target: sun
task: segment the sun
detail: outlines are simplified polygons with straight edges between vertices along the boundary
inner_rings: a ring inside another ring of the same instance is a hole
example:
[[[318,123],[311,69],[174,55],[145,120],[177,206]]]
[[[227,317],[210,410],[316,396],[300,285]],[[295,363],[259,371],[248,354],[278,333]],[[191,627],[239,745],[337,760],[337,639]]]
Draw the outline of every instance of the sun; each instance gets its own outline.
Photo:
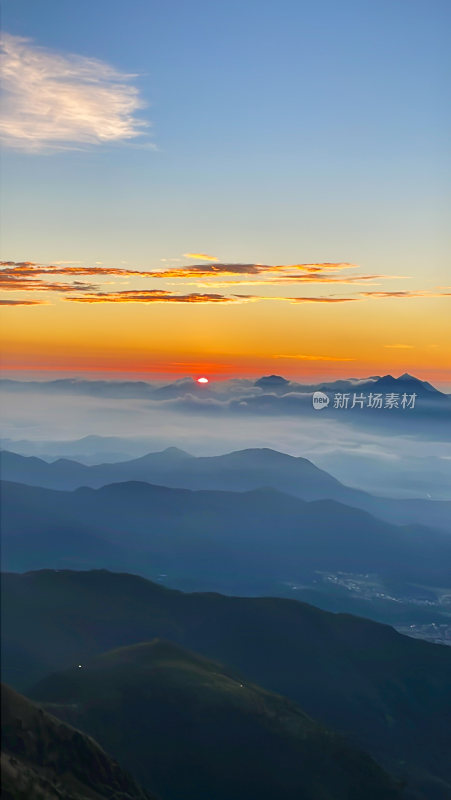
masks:
[[[209,379],[206,377],[200,377],[196,379],[198,384],[207,384],[209,383]]]

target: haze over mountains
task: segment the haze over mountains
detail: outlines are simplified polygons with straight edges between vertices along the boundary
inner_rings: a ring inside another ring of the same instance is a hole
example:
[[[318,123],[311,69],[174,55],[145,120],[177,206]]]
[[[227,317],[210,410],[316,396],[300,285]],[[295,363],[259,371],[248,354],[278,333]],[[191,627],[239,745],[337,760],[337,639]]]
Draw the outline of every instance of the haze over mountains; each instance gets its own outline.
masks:
[[[2,482],[3,563],[6,569],[19,571],[46,566],[88,568],[99,566],[127,569],[151,577],[161,573],[170,574],[176,586],[249,593],[268,591],[276,582],[301,581],[317,570],[344,571],[354,573],[372,572],[394,580],[437,586],[450,586],[451,538],[448,532],[415,526],[396,526],[377,519],[365,512],[328,500],[306,502],[271,489],[259,489],[248,492],[194,491],[156,486],[140,482],[128,482],[109,485],[97,490],[84,488],[69,492]]]
[[[425,382],[406,375],[399,378],[386,377],[305,385],[276,376],[267,376],[258,380],[211,380],[208,385],[200,385],[190,377],[167,384],[138,381],[93,381],[69,379],[54,381],[0,381],[0,401],[3,409],[2,442],[3,449],[52,460],[62,456],[89,464],[130,460],[174,445],[200,456],[264,447],[307,458],[342,481],[373,494],[396,497],[451,500],[451,458],[449,444],[451,437],[451,398]],[[390,391],[402,396],[403,390],[417,395],[415,408],[332,409],[335,392],[348,392],[352,401],[353,394],[374,394],[374,384],[380,380],[383,397]],[[312,405],[312,391],[318,388],[329,391],[330,403],[326,409],[315,411]]]
[[[424,399],[435,400],[447,398],[447,394],[437,389],[429,382],[421,380],[405,372],[397,378],[390,375],[322,381],[315,383],[302,383],[284,378],[278,375],[264,376],[254,381],[247,379],[235,379],[200,385],[191,377],[182,378],[166,384],[160,382],[101,380],[91,380],[64,378],[51,381],[20,381],[4,378],[0,380],[0,390],[27,392],[37,390],[48,393],[60,392],[60,393],[96,396],[107,398],[149,399],[166,400],[185,397],[189,392],[200,398],[237,398],[245,394],[259,396],[266,393],[279,396],[293,393],[308,394],[318,390],[328,392],[359,391],[413,393]]]
[[[46,449],[31,438],[10,445],[34,456],[3,451],[1,467],[3,558],[3,597],[4,678],[17,689],[47,705],[53,714],[92,736],[140,782],[128,790],[127,800],[148,791],[166,800],[180,800],[184,789],[193,800],[268,800],[301,797],[312,800],[447,800],[451,795],[449,760],[451,689],[451,649],[397,634],[393,629],[347,614],[332,614],[284,596],[306,599],[318,606],[390,622],[414,635],[447,642],[451,623],[451,502],[425,498],[427,483],[422,498],[381,497],[346,485],[328,472],[328,454],[359,451],[374,459],[376,477],[401,442],[400,464],[420,458],[415,449],[421,440],[444,488],[436,494],[446,498],[446,430],[435,423],[447,420],[450,398],[406,374],[322,385],[322,391],[414,391],[423,404],[418,415],[405,424],[402,409],[382,410],[377,451],[358,414],[341,417],[311,410],[311,392],[278,376],[199,387],[189,380],[166,385],[72,381],[3,387],[13,419],[25,421],[24,434],[41,429],[42,413],[55,428]],[[66,763],[66,729],[56,730],[34,706],[25,712],[47,762],[30,751],[15,768],[16,781],[35,776],[48,793],[65,790],[68,800],[103,798],[102,788],[92,789],[88,770],[83,792],[74,793],[71,773],[61,781],[60,765]],[[323,461],[291,455],[270,447],[240,447],[221,455],[193,455],[178,447],[143,450],[150,439],[172,440],[179,423],[194,442],[228,433],[246,442],[263,428],[273,436],[282,430],[281,450],[299,430]],[[71,442],[57,437],[65,420],[72,424],[71,410],[107,430],[114,430],[113,420],[125,420],[119,437],[88,436]],[[91,462],[55,457],[66,450]],[[81,733],[85,767],[92,755]],[[428,427],[428,413],[438,408],[434,424]],[[28,708],[26,699],[15,698],[15,707]]]
[[[325,609],[348,611],[420,631],[433,640],[447,641],[451,614],[448,597],[450,585],[450,502],[383,499],[346,487],[307,460],[265,449],[244,450],[217,457],[193,457],[175,447],[126,462],[88,466],[64,459],[49,464],[40,459],[4,452],[2,456],[2,476],[16,482],[3,484],[3,527],[5,568],[22,570],[51,567],[126,569],[179,588],[285,596],[294,594]],[[81,486],[77,491],[60,491],[67,486]],[[90,485],[102,487],[94,492],[82,487]],[[36,487],[55,486],[57,491]]]
[[[291,494],[304,500],[332,499],[368,511],[382,519],[397,523],[418,523],[447,530],[451,530],[451,501],[430,501],[422,499],[404,500],[377,497],[345,486],[305,458],[297,458],[265,448],[243,450],[216,457],[195,457],[173,446],[159,453],[150,453],[137,459],[111,464],[107,463],[89,466],[65,458],[49,463],[35,457],[26,457],[5,451],[1,453],[1,474],[3,480],[56,489],[74,489],[84,486],[98,488],[111,483],[130,481],[142,481],[174,488],[205,489],[240,492],[267,487]]]
[[[283,726],[289,724],[293,733],[309,723],[299,716],[292,724],[289,707],[273,715],[270,698],[266,701],[248,682],[288,697],[316,721],[346,735],[352,746],[365,749],[395,775],[407,781],[413,798],[445,800],[451,788],[448,753],[450,735],[451,649],[400,636],[392,628],[347,615],[335,615],[295,601],[229,597],[213,594],[182,594],[134,576],[104,572],[46,571],[3,577],[4,678],[22,690],[49,674],[64,670],[64,675],[47,678],[32,690],[33,697],[63,704],[54,712],[86,726],[111,748],[121,750],[122,734],[108,722],[115,708],[123,714],[122,725],[153,726],[150,713],[140,723],[136,717],[143,704],[166,703],[163,685],[170,686],[176,697],[207,704],[205,730],[200,730],[203,713],[194,727],[195,736],[205,736],[216,714],[224,721],[224,691],[234,706],[237,691],[238,712],[228,723],[239,724],[240,709],[260,707],[261,721],[268,713]],[[152,641],[157,636],[228,666],[224,670],[167,646],[133,648],[129,646]],[[170,721],[183,712],[177,704],[159,717]],[[97,659],[103,652],[120,647],[128,649]],[[169,676],[160,670],[162,662],[172,664]],[[222,743],[223,726],[212,738]],[[206,684],[205,698],[195,687]],[[274,728],[268,717],[267,737]],[[160,688],[153,697],[156,680]]]
[[[405,373],[398,378],[388,375],[313,384],[303,384],[287,380],[278,375],[266,376],[255,381],[240,379],[211,382],[205,385],[192,378],[183,378],[166,385],[140,381],[118,381],[61,379],[53,381],[17,381],[6,379],[0,380],[0,389],[5,405],[22,404],[24,400],[33,398],[36,407],[41,404],[44,417],[46,405],[51,398],[65,399],[66,404],[76,397],[79,413],[93,408],[93,403],[100,401],[111,410],[126,405],[140,407],[158,416],[202,416],[207,419],[235,419],[235,424],[250,417],[298,417],[316,419],[317,413],[311,404],[314,391],[326,392],[330,402],[321,412],[322,422],[337,422],[359,428],[413,435],[426,436],[440,425],[440,437],[449,441],[451,434],[451,397],[426,382]],[[371,407],[367,400],[369,394],[382,396],[381,407]],[[335,393],[350,395],[344,408],[334,402]],[[404,407],[401,401],[403,395],[413,398],[412,407]],[[387,406],[384,398],[394,393],[399,401]],[[353,394],[366,399],[363,403],[352,404]]]

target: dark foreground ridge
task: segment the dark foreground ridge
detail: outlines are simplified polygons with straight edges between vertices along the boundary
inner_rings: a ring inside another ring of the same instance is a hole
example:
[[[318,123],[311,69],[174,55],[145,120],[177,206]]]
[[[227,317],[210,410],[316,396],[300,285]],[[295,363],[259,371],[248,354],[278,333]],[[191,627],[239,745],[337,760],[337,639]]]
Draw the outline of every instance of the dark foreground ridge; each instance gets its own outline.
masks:
[[[1,756],[2,778],[2,800],[152,800],[153,796],[139,787],[133,778],[123,771],[115,761],[109,757],[93,739],[57,719],[7,686],[1,685],[2,720],[2,751]]]
[[[19,689],[27,690],[36,682],[60,670],[71,670],[92,662],[105,651],[162,638],[226,665],[226,674],[239,674],[243,684],[253,683],[289,698],[318,723],[345,735],[352,746],[370,753],[386,770],[405,782],[413,793],[405,796],[431,800],[447,800],[451,795],[451,767],[449,759],[451,688],[451,649],[402,636],[388,626],[347,615],[330,613],[293,600],[228,597],[216,594],[188,594],[164,588],[137,576],[100,571],[80,572],[46,570],[22,575],[10,573],[3,578],[4,678]],[[77,681],[90,680],[81,669]]]

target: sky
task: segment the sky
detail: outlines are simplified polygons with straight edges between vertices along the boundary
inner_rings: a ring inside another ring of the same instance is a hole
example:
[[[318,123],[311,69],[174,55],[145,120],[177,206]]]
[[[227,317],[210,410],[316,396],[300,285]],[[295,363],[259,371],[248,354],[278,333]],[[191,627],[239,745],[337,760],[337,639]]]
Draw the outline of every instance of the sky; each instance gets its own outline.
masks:
[[[207,374],[212,379],[275,373],[303,379],[410,372],[441,385],[451,385],[449,346],[451,339],[451,271],[449,261],[450,114],[447,97],[450,75],[449,2],[409,0],[307,3],[302,0],[187,1],[90,0],[3,0],[2,243],[2,369],[17,376],[62,374],[151,377]]]

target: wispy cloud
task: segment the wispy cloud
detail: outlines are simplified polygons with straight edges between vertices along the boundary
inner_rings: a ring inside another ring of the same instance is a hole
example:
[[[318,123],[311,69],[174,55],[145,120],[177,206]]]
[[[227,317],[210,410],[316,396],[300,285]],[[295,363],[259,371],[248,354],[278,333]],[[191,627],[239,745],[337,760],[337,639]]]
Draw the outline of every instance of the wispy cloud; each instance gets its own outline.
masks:
[[[29,277],[29,275],[17,274],[12,275],[6,271],[0,271],[0,289],[3,291],[26,291],[53,292],[62,293],[82,291],[94,291],[98,288],[96,285],[78,281],[74,281],[70,283],[52,282],[41,278]]]
[[[2,274],[27,276],[48,275],[84,275],[109,276],[163,279],[179,279],[184,282],[191,280],[196,281],[228,277],[232,279],[223,285],[232,285],[243,282],[243,278],[251,279],[252,285],[263,283],[321,282],[352,283],[390,277],[382,275],[340,275],[341,270],[356,267],[349,264],[323,264],[275,265],[232,263],[203,263],[184,266],[176,266],[154,269],[133,269],[122,267],[107,267],[96,264],[92,266],[81,266],[68,262],[56,262],[52,265],[44,265],[29,261],[16,262],[12,261],[1,261]]]
[[[46,304],[42,301],[38,300],[28,300],[24,299],[18,300],[14,299],[8,300],[10,299],[0,299],[0,306],[24,306],[39,305]]]
[[[3,112],[0,127],[0,137],[4,145],[19,150],[34,152],[79,148],[83,146],[127,141],[140,136],[149,124],[145,121],[135,115],[144,105],[137,88],[130,83],[137,76],[123,73],[103,61],[78,55],[64,55],[36,45],[30,39],[4,33],[2,47]]]
[[[103,302],[169,302],[173,303],[285,301],[293,303],[315,303],[334,304],[390,298],[427,298],[451,296],[451,292],[436,287],[434,290],[369,290],[353,292],[348,288],[346,296],[322,293],[315,296],[287,296],[281,293],[277,296],[259,293],[238,294],[232,290],[222,293],[217,290],[241,286],[255,288],[261,286],[288,285],[292,288],[306,284],[322,286],[325,291],[329,284],[353,287],[377,285],[381,280],[408,278],[408,276],[378,274],[350,274],[349,270],[358,268],[354,264],[338,262],[311,263],[282,265],[269,265],[254,263],[201,263],[184,266],[171,266],[152,269],[106,266],[99,262],[91,266],[84,266],[77,263],[60,261],[50,265],[29,261],[5,261],[0,262],[0,283],[7,291],[47,292],[76,295],[72,299],[76,302],[98,303]],[[136,286],[133,281],[147,279],[166,282],[165,290]],[[106,285],[111,277],[121,279],[127,284],[132,284],[132,288],[109,290]],[[184,291],[165,291],[172,282],[174,286],[184,284]],[[97,286],[83,279],[95,277]],[[188,286],[195,286],[199,291],[187,292]]]
[[[300,297],[283,298],[292,302],[297,303],[340,303],[354,301],[358,299],[357,297],[347,297],[325,296],[304,296]]]
[[[384,345],[385,348],[390,349],[413,349],[414,346],[410,344],[404,344],[400,343],[398,344],[388,344]]]
[[[86,303],[163,303],[220,303],[241,302],[245,299],[237,296],[229,297],[219,294],[207,294],[193,293],[182,295],[174,294],[168,291],[154,290],[131,291],[107,292],[98,292],[83,296],[69,297],[65,298],[73,302]],[[249,300],[254,299],[249,296]]]
[[[184,253],[184,257],[186,258],[198,260],[202,260],[216,262],[220,260],[217,257],[202,253]]]
[[[420,290],[400,290],[398,291],[368,291],[360,293],[364,297],[370,297],[382,299],[389,298],[430,298],[451,296],[451,292]]]
[[[314,361],[343,362],[354,361],[354,358],[343,357],[333,356],[317,355],[297,354],[277,354],[272,358],[281,359],[301,360]]]

